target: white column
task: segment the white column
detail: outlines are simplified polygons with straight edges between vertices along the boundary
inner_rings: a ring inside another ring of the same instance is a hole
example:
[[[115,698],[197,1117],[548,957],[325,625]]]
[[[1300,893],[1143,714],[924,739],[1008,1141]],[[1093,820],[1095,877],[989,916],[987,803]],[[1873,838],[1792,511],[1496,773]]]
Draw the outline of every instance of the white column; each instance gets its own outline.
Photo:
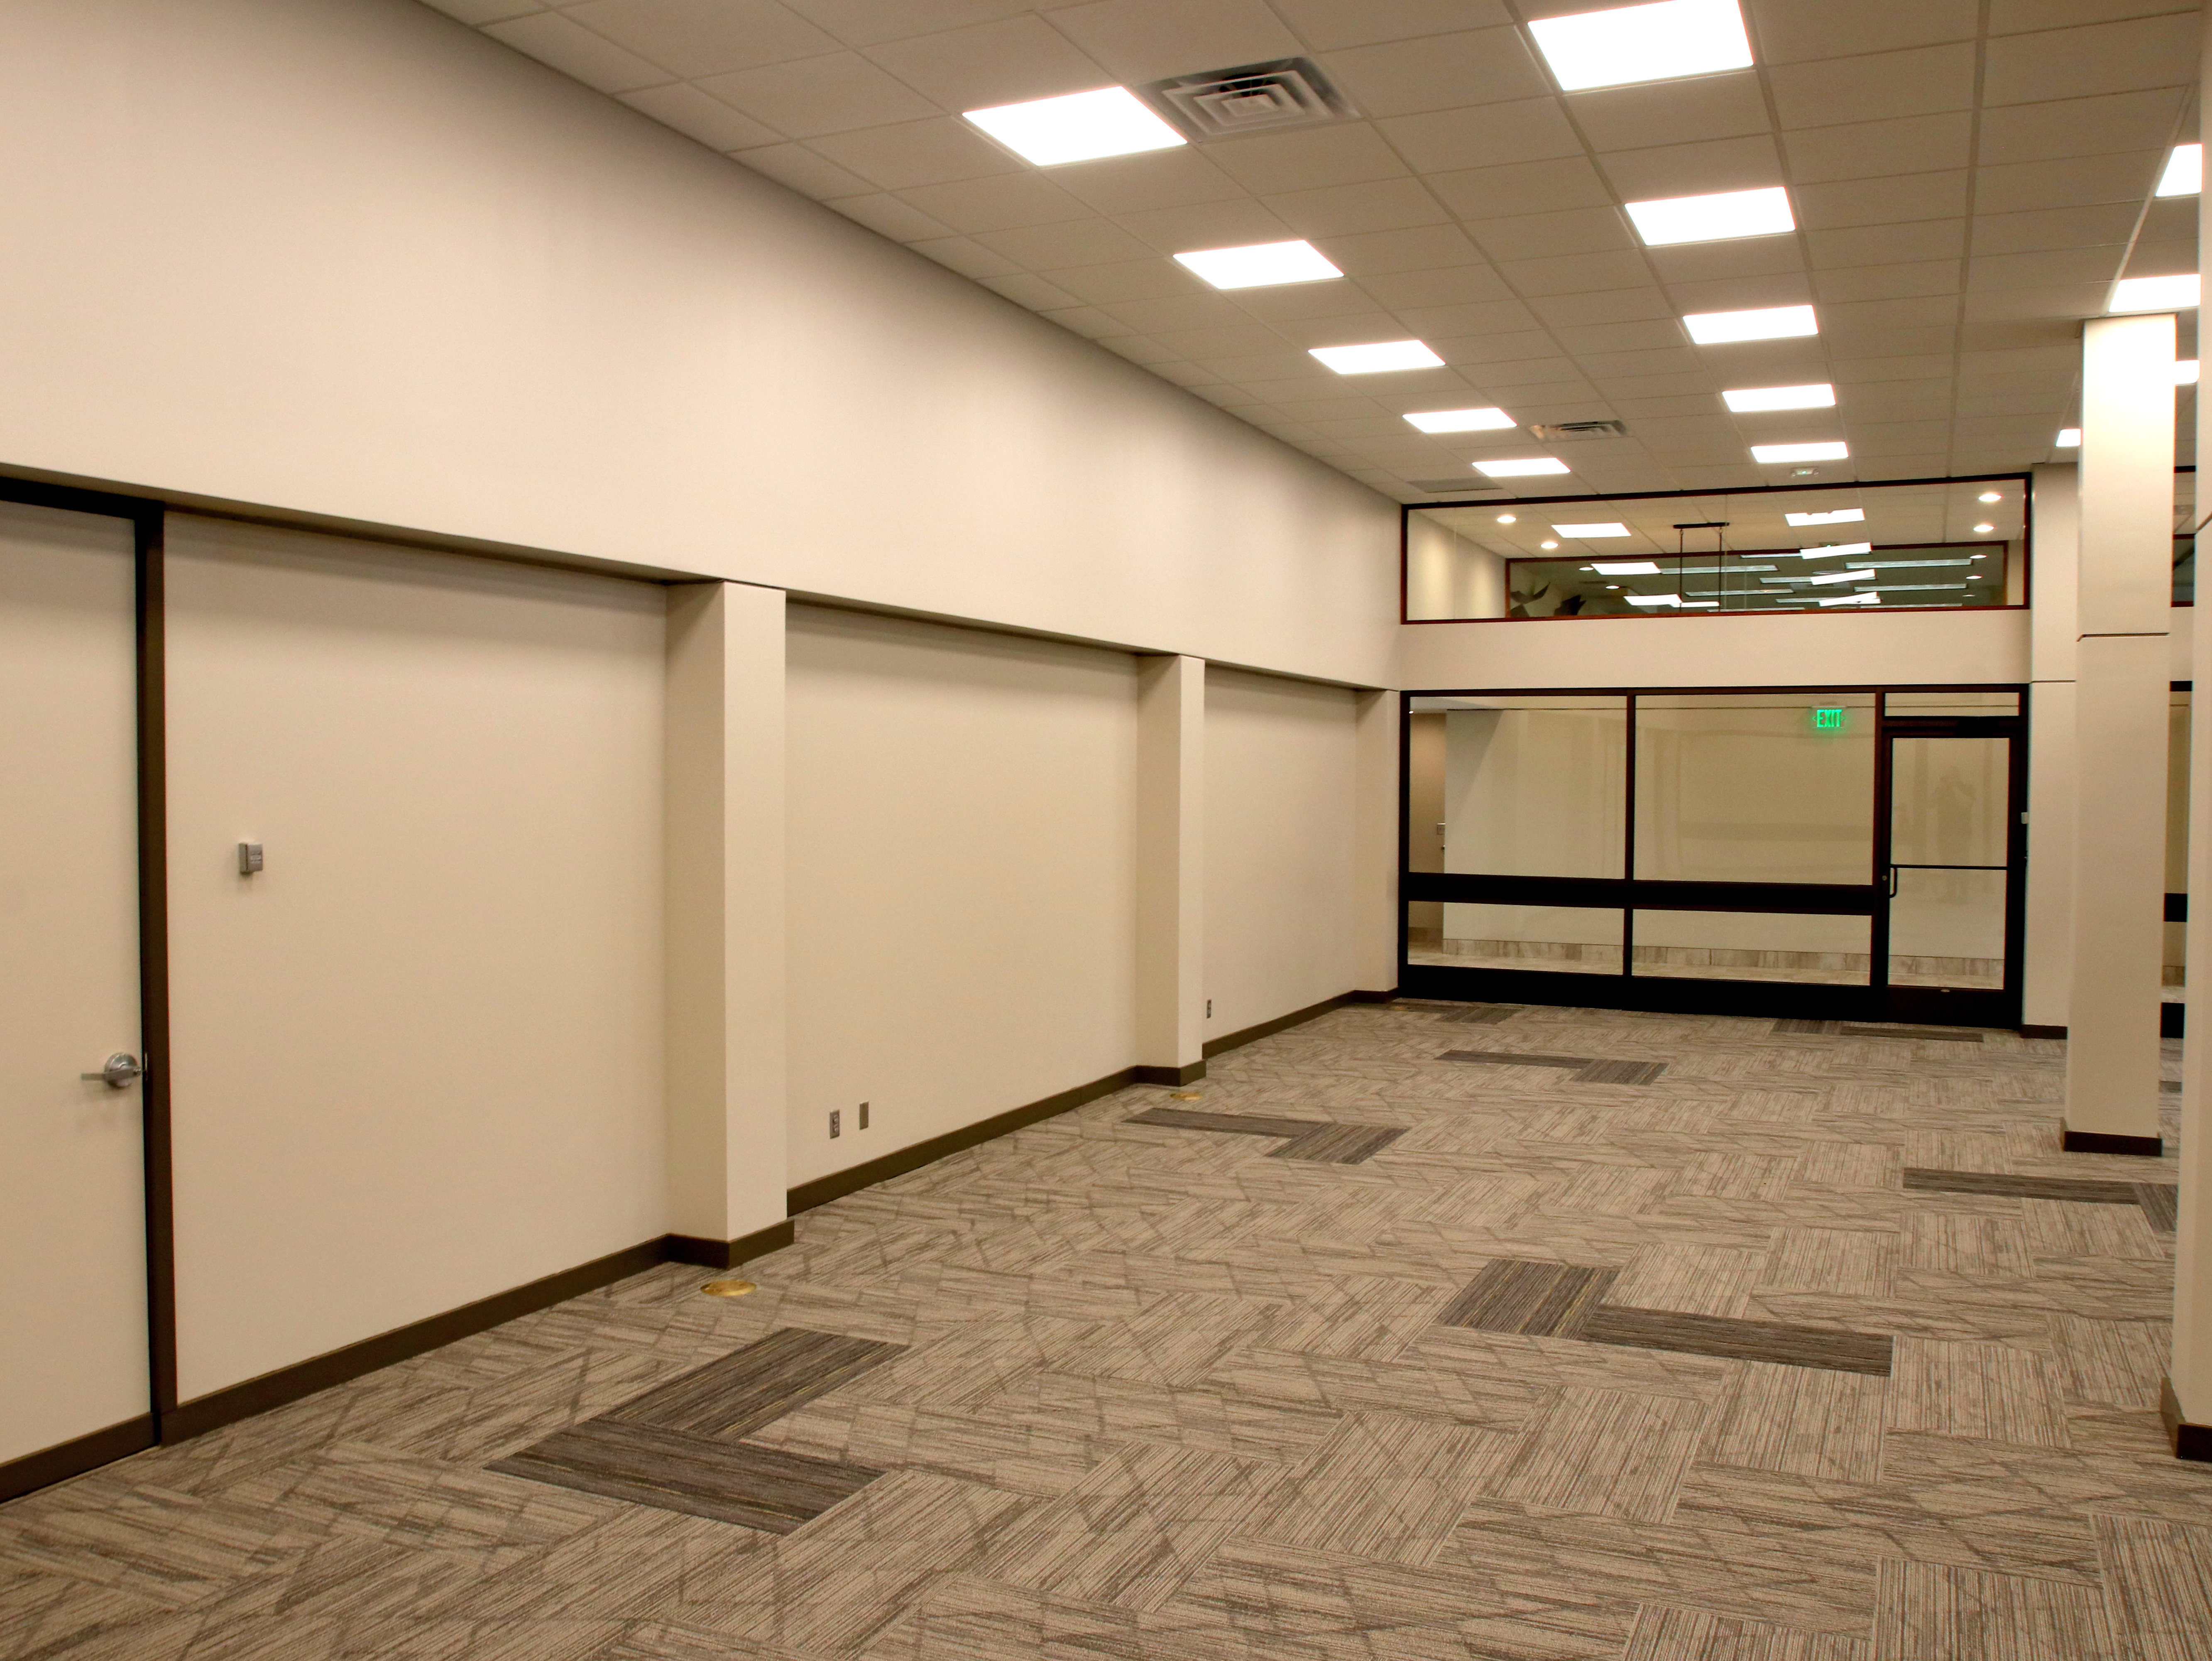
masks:
[[[2166,770],[2175,320],[2171,314],[2102,318],[2085,325],[2080,490],[2081,550],[2076,662],[2074,948],[2066,1082],[2065,1145],[2075,1151],[2147,1154],[2159,1152],[2159,1039],[2163,922]]]
[[[1138,1077],[1147,1082],[1187,1084],[1204,1075],[1204,847],[1206,663],[1201,658],[1165,654],[1139,659],[1137,891],[1138,907],[1136,985]]]
[[[2072,464],[2035,468],[2032,487],[2033,536],[2032,582],[2027,854],[2022,1022],[2054,1037],[2068,1027],[2071,983],[2075,850],[2076,605],[2080,545],[2077,473]]]
[[[726,1268],[788,1242],[792,1227],[786,1216],[785,597],[779,590],[718,582],[676,585],[669,588],[665,768],[668,1189],[671,1232],[682,1260]]]
[[[1353,904],[1355,988],[1359,995],[1378,1000],[1396,992],[1399,970],[1399,873],[1401,863],[1401,696],[1395,690],[1360,693],[1356,711],[1355,806]]]

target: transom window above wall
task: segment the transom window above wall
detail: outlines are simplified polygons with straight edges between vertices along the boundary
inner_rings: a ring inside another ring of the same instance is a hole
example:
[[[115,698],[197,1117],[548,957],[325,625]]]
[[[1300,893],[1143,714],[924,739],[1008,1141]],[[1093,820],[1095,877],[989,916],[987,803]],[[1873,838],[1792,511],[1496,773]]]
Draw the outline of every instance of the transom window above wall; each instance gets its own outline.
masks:
[[[1406,510],[1406,621],[1420,622],[1693,616],[1728,612],[1862,612],[1878,610],[1997,607],[2026,604],[2029,520],[2027,478],[2014,475],[1983,478],[1680,495],[1528,499]]]

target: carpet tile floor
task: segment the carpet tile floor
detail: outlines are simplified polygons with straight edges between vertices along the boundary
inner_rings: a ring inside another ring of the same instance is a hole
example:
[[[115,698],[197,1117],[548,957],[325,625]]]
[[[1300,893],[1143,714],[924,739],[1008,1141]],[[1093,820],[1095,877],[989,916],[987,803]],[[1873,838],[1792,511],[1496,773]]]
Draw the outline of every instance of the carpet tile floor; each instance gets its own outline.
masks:
[[[702,1297],[705,1271],[666,1266],[276,1411],[0,1506],[0,1655],[10,1661],[2179,1661],[2212,1654],[2212,1469],[2172,1460],[2155,1414],[2171,1303],[2174,1164],[2060,1151],[2061,1045],[1989,1031],[1977,1043],[1901,1029],[1573,1010],[1352,1007],[1224,1056],[1187,1092],[1135,1087],[803,1216],[794,1246],[748,1265],[751,1297]]]

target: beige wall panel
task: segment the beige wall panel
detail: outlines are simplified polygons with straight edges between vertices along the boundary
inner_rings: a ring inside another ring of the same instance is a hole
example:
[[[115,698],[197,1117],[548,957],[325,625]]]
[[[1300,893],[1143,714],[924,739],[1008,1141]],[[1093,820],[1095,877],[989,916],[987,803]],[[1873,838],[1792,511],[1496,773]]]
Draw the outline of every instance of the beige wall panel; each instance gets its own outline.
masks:
[[[664,1232],[660,899],[663,605],[659,587],[202,520],[172,520],[167,634],[179,1306],[182,1392],[187,1399],[647,1239]],[[263,843],[264,871],[238,875],[235,843]]]
[[[1207,1036],[1222,1037],[1358,988],[1355,891],[1357,878],[1357,704],[1350,691],[1218,668],[1209,670],[1207,688],[1206,989],[1213,1007]]]
[[[1121,654],[908,621],[794,605],[789,613],[790,1178],[794,1186],[1114,1073],[1135,1061],[1138,660]],[[844,1114],[841,1139],[826,1135],[830,1110]],[[860,1131],[854,1109],[871,1103],[872,1128]]]

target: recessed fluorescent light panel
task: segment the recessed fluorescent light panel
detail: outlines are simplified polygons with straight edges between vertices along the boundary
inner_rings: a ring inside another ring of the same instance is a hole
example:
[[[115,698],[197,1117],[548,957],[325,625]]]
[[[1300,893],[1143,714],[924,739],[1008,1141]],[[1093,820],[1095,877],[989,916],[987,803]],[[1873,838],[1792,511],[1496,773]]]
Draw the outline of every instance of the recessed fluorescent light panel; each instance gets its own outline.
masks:
[[[1475,469],[1491,478],[1505,478],[1568,473],[1570,470],[1565,463],[1551,456],[1478,461],[1473,464]]]
[[[1869,543],[1854,543],[1818,546],[1800,551],[1800,557],[1804,559],[1862,555],[1872,552],[1872,545]]]
[[[1852,508],[1824,512],[1785,514],[1786,523],[1794,527],[1800,527],[1864,521],[1865,515],[1863,508]]]
[[[1624,596],[1629,605],[1643,606],[1662,606],[1679,607],[1684,603],[1680,594],[1671,594],[1650,596],[1632,594]]]
[[[1188,141],[1125,88],[1116,86],[1088,92],[966,112],[964,119],[1024,159],[1040,167],[1183,146]]]
[[[1825,598],[1819,600],[1818,605],[1822,607],[1829,607],[1850,605],[1869,605],[1878,604],[1880,600],[1879,593],[1869,593]]]
[[[1628,575],[1657,574],[1661,569],[1655,562],[1643,561],[1639,562],[1594,562],[1591,568],[1596,574],[1607,575]]]
[[[1727,407],[1735,413],[1832,407],[1837,403],[1832,384],[1822,383],[1801,386],[1724,391],[1723,396]],[[1797,522],[1800,516],[1790,515],[1791,523]]]
[[[1534,21],[1528,27],[1563,91],[1705,75],[1750,67],[1753,61],[1736,0],[1664,0],[1653,3]]]
[[[2081,441],[2081,429],[2075,428],[2059,429],[2055,441],[2055,447],[2078,447]]]
[[[1849,454],[1847,445],[1841,441],[1753,446],[1752,451],[1754,460],[1762,465],[1846,459]]]
[[[1443,361],[1419,339],[1392,342],[1311,349],[1309,354],[1340,375],[1441,367]]]
[[[1693,343],[1701,345],[1817,335],[1819,329],[1812,306],[1797,306],[1687,315],[1681,319]]]
[[[2177,386],[2191,386],[2198,384],[2200,368],[2199,360],[2180,360],[2176,362],[2174,379]]]
[[[1787,233],[1796,228],[1786,191],[1779,186],[1745,191],[1626,204],[1626,210],[1644,244],[1653,246],[1752,237]]]
[[[2154,192],[2160,198],[2197,195],[2201,192],[2203,147],[2199,143],[2177,146],[2171,154]]]
[[[1807,580],[1813,585],[1830,585],[1850,581],[1869,581],[1875,580],[1876,573],[1870,569],[1862,569],[1825,573],[1814,575]]]
[[[1343,273],[1307,241],[1293,240],[1258,245],[1176,253],[1173,259],[1216,289],[1225,290],[1340,278]]]
[[[1557,535],[1576,539],[1593,539],[1628,537],[1631,533],[1626,525],[1618,522],[1595,522],[1591,523],[1554,524],[1551,527]]]
[[[2160,277],[2126,278],[2115,283],[2108,307],[2111,314],[2195,308],[2199,303],[2200,279],[2197,273]]]
[[[1407,413],[1403,419],[1425,433],[1450,433],[1511,429],[1518,423],[1503,410],[1492,407]]]

